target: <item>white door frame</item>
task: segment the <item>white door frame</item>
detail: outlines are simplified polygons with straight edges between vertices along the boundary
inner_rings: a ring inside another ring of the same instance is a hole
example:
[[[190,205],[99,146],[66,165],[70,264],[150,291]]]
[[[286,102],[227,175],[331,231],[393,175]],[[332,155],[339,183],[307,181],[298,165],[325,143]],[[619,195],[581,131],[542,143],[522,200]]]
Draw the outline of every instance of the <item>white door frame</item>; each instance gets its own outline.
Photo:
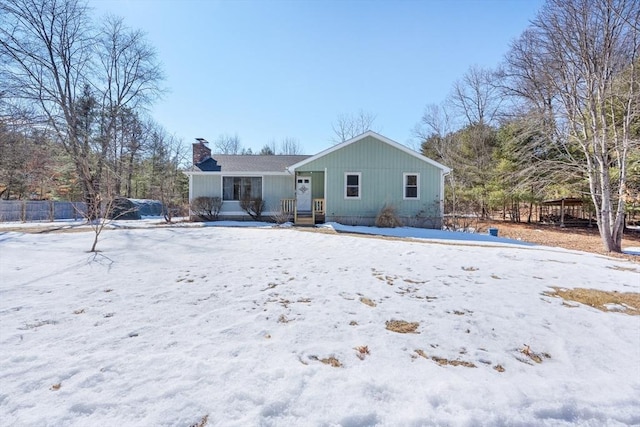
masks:
[[[304,175],[302,176],[296,176],[296,207],[297,211],[312,211],[312,193],[311,176]]]

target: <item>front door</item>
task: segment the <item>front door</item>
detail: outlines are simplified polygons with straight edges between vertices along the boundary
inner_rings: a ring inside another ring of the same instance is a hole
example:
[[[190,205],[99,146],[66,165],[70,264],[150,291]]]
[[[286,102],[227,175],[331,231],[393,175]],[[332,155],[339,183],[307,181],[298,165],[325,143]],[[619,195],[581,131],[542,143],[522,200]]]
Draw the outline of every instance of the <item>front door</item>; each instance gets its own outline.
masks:
[[[298,176],[296,180],[296,205],[298,211],[311,211],[311,176]]]

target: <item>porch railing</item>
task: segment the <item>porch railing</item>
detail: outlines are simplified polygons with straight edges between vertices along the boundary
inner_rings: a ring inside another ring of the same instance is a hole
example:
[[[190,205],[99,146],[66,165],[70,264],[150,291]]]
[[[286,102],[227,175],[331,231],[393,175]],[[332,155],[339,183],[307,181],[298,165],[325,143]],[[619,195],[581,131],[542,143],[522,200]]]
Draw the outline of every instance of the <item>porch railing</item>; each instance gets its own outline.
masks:
[[[293,214],[294,223],[297,223],[298,219],[298,215],[297,208],[296,199],[281,199],[281,209],[284,214]],[[312,200],[312,220],[315,225],[315,220],[316,214],[325,214],[325,198],[317,198]]]
[[[324,214],[325,210],[324,208],[325,200],[324,198],[319,198],[317,199],[313,199],[313,210],[314,214],[316,213],[320,214]]]

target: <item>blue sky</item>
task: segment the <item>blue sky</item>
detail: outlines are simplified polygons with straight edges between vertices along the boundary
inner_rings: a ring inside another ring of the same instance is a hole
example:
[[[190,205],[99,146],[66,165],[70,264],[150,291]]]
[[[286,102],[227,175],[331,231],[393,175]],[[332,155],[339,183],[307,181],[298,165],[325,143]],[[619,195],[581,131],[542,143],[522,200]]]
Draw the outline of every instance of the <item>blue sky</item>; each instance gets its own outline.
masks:
[[[152,116],[169,131],[189,144],[198,136],[213,141],[220,134],[238,134],[243,146],[258,150],[270,141],[290,137],[297,138],[305,154],[313,154],[331,146],[332,126],[339,114],[350,114],[363,110],[376,115],[374,130],[402,144],[412,145],[412,129],[419,122],[426,104],[443,102],[456,80],[471,66],[494,67],[500,62],[511,41],[523,31],[542,4],[542,0],[431,0],[427,1],[303,0],[258,1],[168,0],[89,0],[98,17],[108,13],[124,17],[127,25],[145,32],[150,43],[156,48],[167,77],[165,84],[170,91],[153,107]]]

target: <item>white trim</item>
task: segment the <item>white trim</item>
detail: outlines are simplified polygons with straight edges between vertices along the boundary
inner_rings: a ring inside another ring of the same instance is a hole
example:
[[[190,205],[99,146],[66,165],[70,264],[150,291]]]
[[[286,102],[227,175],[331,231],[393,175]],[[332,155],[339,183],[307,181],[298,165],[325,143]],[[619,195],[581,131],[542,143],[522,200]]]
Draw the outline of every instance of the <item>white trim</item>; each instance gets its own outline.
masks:
[[[290,171],[280,172],[271,172],[249,171],[242,172],[236,171],[227,172],[223,171],[183,171],[184,174],[188,176],[194,176],[198,175],[207,176],[267,176],[291,176],[292,173]]]
[[[344,175],[344,190],[343,195],[345,200],[360,200],[362,197],[362,173],[360,172],[345,172]],[[350,175],[354,175],[358,176],[358,196],[356,197],[352,197],[347,196],[347,176],[349,176]],[[326,207],[325,210],[326,212]]]
[[[444,208],[445,186],[445,176],[449,175],[452,171],[451,169],[449,172],[441,174],[440,193],[440,215],[441,219],[444,219]]]
[[[327,169],[325,166],[324,173],[324,187],[323,192],[324,204],[324,208],[325,214],[326,216],[327,208],[327,203],[328,199],[327,194]]]
[[[414,172],[406,172],[404,173],[403,174],[403,183],[402,187],[403,195],[403,200],[420,200],[420,173]],[[407,197],[406,195],[407,183],[407,177],[409,176],[415,176],[417,177],[416,182],[417,196],[415,197]]]
[[[243,211],[222,211],[219,213],[219,217],[232,216],[243,216],[250,217],[250,216],[247,212]],[[262,215],[263,219],[267,219],[267,218],[278,214],[280,212],[276,211],[263,211],[261,215]],[[269,225],[269,221],[265,221],[265,225]]]
[[[367,131],[367,132],[329,148],[319,153],[288,167],[287,170],[292,171],[296,170],[298,168],[338,150],[361,140],[367,137],[372,137],[406,153],[423,161],[437,168],[442,170],[446,175],[451,169],[443,165],[410,149],[407,147],[372,131]]]

